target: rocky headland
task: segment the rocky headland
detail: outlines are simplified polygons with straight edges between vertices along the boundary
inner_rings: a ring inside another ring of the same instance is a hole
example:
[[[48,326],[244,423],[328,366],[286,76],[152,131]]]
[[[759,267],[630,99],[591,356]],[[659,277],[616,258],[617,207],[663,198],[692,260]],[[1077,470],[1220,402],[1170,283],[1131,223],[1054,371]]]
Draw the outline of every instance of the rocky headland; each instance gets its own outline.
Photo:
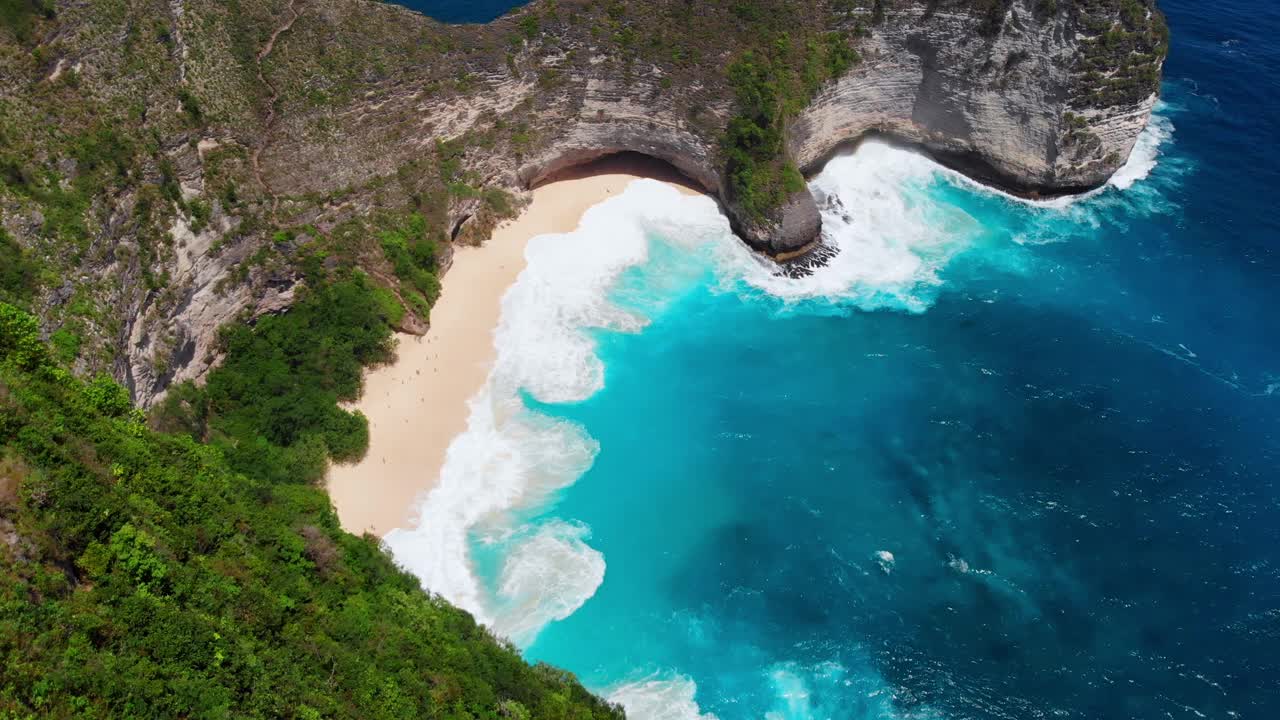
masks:
[[[200,378],[220,359],[219,327],[287,308],[305,272],[301,257],[357,267],[388,289],[406,310],[397,324],[411,333],[423,331],[432,291],[396,265],[384,237],[415,217],[435,243],[438,270],[446,269],[452,244],[481,242],[539,184],[605,155],[637,153],[664,161],[719,201],[744,243],[781,262],[804,262],[821,243],[821,218],[813,198],[798,180],[842,148],[875,134],[907,143],[983,182],[1029,197],[1074,193],[1098,186],[1124,163],[1156,100],[1168,36],[1153,0],[908,0],[600,2],[540,0],[484,26],[446,26],[398,6],[364,0],[269,0],[255,4],[206,0],[136,0],[126,3],[62,3],[3,44],[6,75],[0,83],[0,219],[7,236],[39,270],[30,284],[44,332],[80,372],[109,371],[144,405],[154,404],[175,381]]]

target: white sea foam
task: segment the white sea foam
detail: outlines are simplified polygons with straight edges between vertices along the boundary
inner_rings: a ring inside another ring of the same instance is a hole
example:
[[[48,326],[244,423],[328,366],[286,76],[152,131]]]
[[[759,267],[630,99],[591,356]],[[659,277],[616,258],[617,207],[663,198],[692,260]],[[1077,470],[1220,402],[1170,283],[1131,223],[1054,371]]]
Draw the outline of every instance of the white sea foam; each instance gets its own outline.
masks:
[[[741,275],[749,285],[789,301],[823,299],[866,309],[889,308],[923,311],[929,303],[919,292],[940,285],[939,269],[981,229],[975,220],[957,208],[926,202],[925,192],[941,167],[921,155],[878,140],[868,140],[852,153],[834,157],[809,185],[822,209],[825,240],[841,250],[831,261],[807,277],[796,279],[781,277],[769,266],[741,264]]]
[[[1168,114],[1169,106],[1162,101],[1158,101],[1147,125],[1140,133],[1125,163],[1100,187],[1088,192],[1045,199],[1026,198],[980,183],[958,172],[925,160],[939,176],[983,194],[994,195],[1025,206],[1051,210],[1064,210],[1113,189],[1122,191],[1130,189],[1134,184],[1147,178],[1157,165],[1166,145],[1173,138],[1174,126]]]
[[[873,555],[882,570],[886,575],[891,573],[896,561],[895,557],[892,552],[885,550],[879,550]]]
[[[611,302],[608,294],[624,271],[647,260],[651,233],[670,234],[693,244],[718,235],[728,236],[728,225],[710,198],[686,196],[660,183],[643,180],[632,183],[622,195],[587,210],[578,229],[566,235],[546,235],[533,238],[526,249],[527,267],[503,299],[501,317],[495,336],[497,355],[492,381],[505,394],[522,388],[542,402],[572,402],[584,400],[603,387],[603,370],[590,329],[638,331],[648,320]]]
[[[693,680],[685,676],[678,675],[673,677],[654,676],[638,681],[630,682],[617,686],[606,694],[609,701],[623,706],[629,718],[636,720],[717,720],[715,715],[702,713],[694,698],[697,688]]]
[[[520,511],[544,507],[550,497],[580,477],[592,463],[599,447],[582,428],[528,409],[520,393],[544,402],[575,402],[587,399],[604,387],[605,370],[597,354],[592,329],[639,331],[673,294],[666,287],[620,307],[611,296],[625,270],[646,262],[654,235],[697,254],[705,249],[724,288],[766,293],[788,302],[816,301],[867,309],[884,308],[924,311],[941,282],[940,271],[982,231],[977,221],[961,210],[930,200],[928,191],[940,178],[979,187],[918,154],[882,142],[867,141],[854,153],[834,158],[810,185],[823,210],[825,233],[841,253],[807,278],[786,278],[732,237],[727,221],[710,198],[685,196],[657,182],[636,181],[622,194],[589,210],[575,233],[534,237],[526,251],[527,267],[503,299],[500,323],[494,334],[496,360],[485,387],[471,402],[467,429],[450,445],[436,488],[421,502],[415,527],[389,532],[384,539],[400,564],[417,575],[428,588],[473,613],[483,623],[527,646],[545,624],[568,616],[591,598],[605,577],[606,559],[589,545],[589,528],[561,521],[526,524]],[[1111,186],[1122,191],[1149,175],[1173,126],[1158,113]],[[651,679],[616,690],[639,708],[647,697],[673,694],[692,703],[691,683]],[[501,546],[498,575],[490,585],[478,579],[468,545],[476,533]],[[677,285],[685,277],[676,272],[661,279]]]
[[[810,665],[793,662],[779,662],[765,669],[765,677],[774,692],[774,706],[764,714],[765,720],[826,720],[830,718],[875,718],[879,720],[940,720],[945,716],[930,707],[918,707],[904,711],[897,705],[898,691],[880,673],[871,659],[856,653],[848,658],[848,663],[833,660]]]
[[[841,662],[828,661],[809,666],[793,662],[776,663],[765,671],[774,692],[774,707],[765,714],[766,720],[818,720],[838,716],[853,717],[896,718],[888,701],[887,685],[870,664],[859,664],[853,674]],[[848,706],[849,698],[859,696],[863,704],[857,707]],[[862,693],[849,694],[848,689],[857,685]]]
[[[805,680],[793,665],[789,663],[777,666],[769,672],[770,680],[775,690],[776,704],[775,708],[766,713],[766,720],[809,720],[815,716],[811,704],[811,692]]]
[[[1108,185],[1121,190],[1127,190],[1136,183],[1147,178],[1157,165],[1164,145],[1173,137],[1173,125],[1171,120],[1159,111],[1165,108],[1161,102],[1146,128],[1141,132],[1127,161],[1109,180]]]
[[[827,241],[840,249],[840,254],[810,277],[794,280],[779,277],[765,269],[743,266],[748,283],[787,300],[821,298],[866,309],[893,308],[919,312],[928,308],[935,290],[941,283],[939,272],[960,252],[972,246],[983,231],[979,223],[960,209],[933,201],[928,190],[941,181],[1030,208],[1041,216],[1013,240],[1028,245],[1062,241],[1062,227],[1098,227],[1096,200],[1105,194],[1128,191],[1151,175],[1175,130],[1162,102],[1141,134],[1125,163],[1103,187],[1087,193],[1044,200],[1025,199],[978,183],[917,153],[883,141],[867,140],[854,152],[836,157],[809,184],[821,207]]]
[[[492,614],[469,562],[468,531],[483,520],[535,501],[576,478],[590,466],[598,447],[578,426],[530,413],[515,395],[499,396],[490,386],[472,400],[468,428],[450,444],[438,484],[420,508],[417,528],[390,531],[384,539],[399,563],[419,577],[426,587],[476,615],[477,619],[491,625],[515,622]]]
[[[547,623],[567,618],[592,596],[603,581],[606,567],[603,555],[585,543],[591,534],[585,525],[556,520],[539,526],[530,537],[516,543],[503,562],[498,592],[499,620],[493,629],[519,645],[527,645]]]
[[[515,511],[543,506],[554,493],[572,483],[591,466],[599,446],[580,427],[528,409],[520,395],[524,391],[543,403],[584,401],[604,386],[604,371],[590,330],[600,328],[635,332],[648,320],[609,301],[609,292],[626,269],[647,260],[649,234],[663,231],[698,243],[717,236],[729,237],[728,225],[710,198],[685,196],[661,183],[637,180],[623,194],[589,210],[574,233],[533,237],[526,250],[527,267],[503,297],[499,324],[494,334],[496,361],[485,386],[471,402],[467,429],[450,444],[438,483],[419,508],[416,527],[389,532],[384,539],[399,563],[418,576],[426,587],[467,610],[498,633],[527,646],[547,623],[566,617],[593,596],[605,574],[605,558],[587,544],[589,528],[560,521],[525,526]],[[474,531],[503,546],[500,573],[492,590],[476,576],[468,541]]]

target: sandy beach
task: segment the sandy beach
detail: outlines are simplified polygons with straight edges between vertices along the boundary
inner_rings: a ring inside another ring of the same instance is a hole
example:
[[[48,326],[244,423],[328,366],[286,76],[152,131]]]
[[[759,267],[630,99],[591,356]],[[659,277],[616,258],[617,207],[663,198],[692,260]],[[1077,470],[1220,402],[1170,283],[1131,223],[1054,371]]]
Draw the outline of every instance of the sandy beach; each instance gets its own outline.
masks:
[[[501,298],[525,266],[524,251],[529,240],[537,235],[573,232],[587,209],[622,192],[631,181],[645,177],[667,182],[686,192],[696,192],[665,166],[626,158],[616,158],[586,166],[532,191],[532,200],[519,217],[499,227],[482,247],[457,247],[452,266],[442,280],[442,294],[432,310],[430,328],[425,336],[399,335],[396,362],[367,372],[363,396],[354,406],[370,420],[370,448],[363,461],[331,467],[327,486],[343,527],[353,533],[369,532],[379,536],[412,520],[418,497],[434,488],[450,442],[465,429],[469,413],[468,400],[482,388],[494,360],[493,332],[499,320]]]

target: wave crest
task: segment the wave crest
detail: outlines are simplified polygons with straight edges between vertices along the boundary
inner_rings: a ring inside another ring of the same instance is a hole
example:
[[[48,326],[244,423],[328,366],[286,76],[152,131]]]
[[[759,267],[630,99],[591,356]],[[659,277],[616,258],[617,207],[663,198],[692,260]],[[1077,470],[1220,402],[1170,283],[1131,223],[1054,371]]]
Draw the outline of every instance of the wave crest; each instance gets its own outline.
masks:
[[[589,210],[574,233],[534,237],[526,249],[527,267],[504,296],[499,324],[494,334],[496,361],[484,388],[471,402],[467,430],[451,442],[436,488],[422,500],[415,527],[388,532],[384,540],[400,564],[418,576],[426,587],[472,613],[478,620],[527,648],[546,624],[568,617],[593,596],[607,572],[604,555],[590,546],[587,526],[556,519],[529,521],[528,516],[589,470],[600,447],[582,427],[529,409],[524,394],[546,403],[581,402],[605,387],[605,368],[597,353],[593,330],[640,331],[681,289],[714,275],[723,289],[750,297],[766,296],[787,306],[924,311],[934,302],[947,263],[983,237],[983,225],[962,208],[933,196],[940,183],[978,187],[917,153],[871,139],[853,153],[833,158],[810,185],[822,209],[826,237],[841,253],[807,278],[789,279],[733,238],[727,221],[710,198],[685,196],[660,182],[635,181],[622,194]],[[642,718],[704,718],[693,701],[692,680],[652,678],[618,687],[612,695]],[[1173,125],[1158,113],[1110,187],[1124,191],[1151,173]],[[655,237],[682,252],[680,267],[645,274],[647,285],[619,298],[619,283],[627,271],[648,262]],[[1075,201],[1035,204],[1045,216],[1015,241],[1038,242],[1056,238],[1062,209]],[[499,550],[496,574],[487,584],[479,575],[470,550],[477,529]],[[774,680],[789,683],[785,672]]]
[[[503,563],[498,592],[499,620],[494,627],[495,631],[522,646],[529,644],[541,628],[553,621],[565,619],[592,597],[603,581],[606,567],[604,556],[585,542],[590,536],[590,530],[583,524],[554,520],[537,528],[530,537],[516,542]]]
[[[602,554],[588,545],[589,528],[561,520],[528,523],[520,513],[545,506],[555,493],[576,481],[593,463],[599,445],[579,426],[527,408],[522,393],[546,403],[580,402],[604,386],[604,367],[597,354],[593,329],[636,332],[649,321],[640,311],[619,306],[609,296],[624,271],[647,261],[651,234],[671,232],[697,243],[712,237],[729,237],[728,225],[710,198],[685,196],[660,182],[634,181],[624,194],[589,209],[574,233],[533,237],[525,251],[527,266],[503,298],[499,323],[494,335],[496,358],[484,389],[471,401],[467,430],[451,442],[436,487],[423,499],[414,528],[392,530],[383,539],[401,566],[418,576],[426,587],[472,613],[482,624],[526,647],[548,623],[568,617],[597,591],[607,568]],[[490,543],[500,545],[500,570],[491,587],[478,576],[471,552],[472,533],[481,530]]]
[[[655,675],[645,679],[619,685],[605,695],[609,701],[620,705],[626,710],[627,716],[636,720],[717,720],[715,715],[702,713],[694,698],[697,690],[696,682],[686,676],[663,677]]]

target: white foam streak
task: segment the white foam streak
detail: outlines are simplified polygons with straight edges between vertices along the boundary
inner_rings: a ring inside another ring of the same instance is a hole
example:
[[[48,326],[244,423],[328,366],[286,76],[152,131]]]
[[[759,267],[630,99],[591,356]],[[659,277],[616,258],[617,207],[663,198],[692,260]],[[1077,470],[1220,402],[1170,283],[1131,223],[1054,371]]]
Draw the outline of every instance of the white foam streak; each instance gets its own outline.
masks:
[[[486,518],[539,500],[587,470],[599,448],[579,427],[529,413],[515,395],[497,396],[489,387],[472,400],[468,428],[450,444],[438,484],[420,508],[417,528],[392,530],[384,539],[399,563],[420,578],[426,587],[472,613],[482,622],[492,625],[496,622],[482,596],[481,589],[469,563],[468,531]]]
[[[603,581],[606,567],[603,555],[585,543],[591,534],[585,525],[556,520],[543,525],[529,538],[517,544],[504,561],[499,588],[500,618],[493,629],[519,645],[530,644],[541,628],[551,622],[567,618],[591,597]]]
[[[918,291],[940,284],[938,272],[980,227],[972,218],[958,209],[927,202],[924,193],[940,167],[921,155],[880,141],[868,140],[854,153],[834,157],[809,185],[822,209],[825,238],[841,250],[830,262],[807,277],[794,279],[778,276],[771,268],[743,266],[746,283],[789,301],[823,299],[864,309],[891,308],[922,312],[929,304]]]
[[[485,387],[471,402],[467,430],[451,443],[437,485],[420,505],[416,527],[389,532],[384,539],[400,564],[417,575],[427,588],[473,613],[483,623],[527,646],[547,623],[567,617],[593,595],[605,576],[605,558],[587,544],[589,529],[560,521],[524,527],[517,511],[540,507],[589,469],[599,448],[582,428],[527,409],[520,393],[548,403],[582,402],[604,387],[605,373],[591,330],[638,331],[678,290],[664,286],[697,281],[702,270],[682,268],[667,275],[629,311],[616,304],[610,295],[625,271],[647,261],[653,234],[690,251],[707,248],[723,289],[769,294],[790,303],[815,302],[866,309],[889,308],[918,312],[927,309],[941,282],[940,270],[984,232],[978,222],[960,209],[931,199],[929,190],[940,178],[981,187],[918,154],[874,140],[863,143],[855,153],[835,157],[810,184],[822,210],[827,241],[841,250],[828,264],[803,279],[786,278],[731,236],[728,223],[710,198],[687,196],[653,181],[634,181],[623,194],[589,210],[574,233],[535,237],[526,248],[527,267],[503,298],[500,322],[494,334],[496,360]],[[1157,113],[1110,187],[1123,191],[1149,175],[1173,129],[1168,119]],[[485,588],[476,575],[469,550],[469,535],[482,527],[504,550],[496,588]],[[677,690],[650,684],[619,691],[637,703],[650,694]]]
[[[1157,165],[1164,145],[1173,137],[1173,125],[1171,120],[1159,112],[1163,107],[1162,102],[1153,114],[1147,126],[1140,134],[1126,162],[1109,180],[1108,185],[1120,190],[1128,190],[1136,183],[1147,178]]]
[[[660,183],[637,180],[622,195],[589,209],[576,232],[532,238],[526,250],[527,267],[503,297],[499,324],[494,334],[496,360],[484,388],[471,401],[467,429],[451,443],[437,484],[420,505],[416,527],[390,531],[384,539],[398,562],[421,579],[425,587],[472,613],[481,622],[523,646],[530,644],[545,624],[569,616],[595,593],[605,576],[605,558],[587,544],[589,528],[561,521],[523,525],[515,511],[544,506],[554,493],[571,484],[590,468],[599,446],[581,427],[529,410],[520,396],[525,391],[543,403],[584,401],[604,386],[604,370],[590,332],[595,327],[635,332],[648,320],[611,303],[608,294],[623,272],[648,258],[648,232],[681,228],[688,238],[729,237],[727,223],[709,198],[687,197]],[[477,577],[469,549],[471,532],[481,528],[505,547],[496,589],[487,589]]]
[[[621,685],[606,694],[610,702],[622,705],[631,720],[716,720],[716,715],[703,714],[694,699],[697,687],[693,680],[685,676],[679,675],[669,678],[655,676]]]
[[[633,331],[643,326],[645,319],[623,312],[608,302],[607,292],[622,271],[647,259],[647,243],[642,228],[636,224],[613,222],[613,208],[606,204],[588,210],[578,231],[567,235],[549,235],[532,238],[526,250],[527,268],[503,298],[501,318],[495,341],[498,352],[494,376],[507,393],[522,387],[542,402],[571,402],[584,400],[603,387],[603,368],[595,353],[595,344],[585,330],[596,327]]]

